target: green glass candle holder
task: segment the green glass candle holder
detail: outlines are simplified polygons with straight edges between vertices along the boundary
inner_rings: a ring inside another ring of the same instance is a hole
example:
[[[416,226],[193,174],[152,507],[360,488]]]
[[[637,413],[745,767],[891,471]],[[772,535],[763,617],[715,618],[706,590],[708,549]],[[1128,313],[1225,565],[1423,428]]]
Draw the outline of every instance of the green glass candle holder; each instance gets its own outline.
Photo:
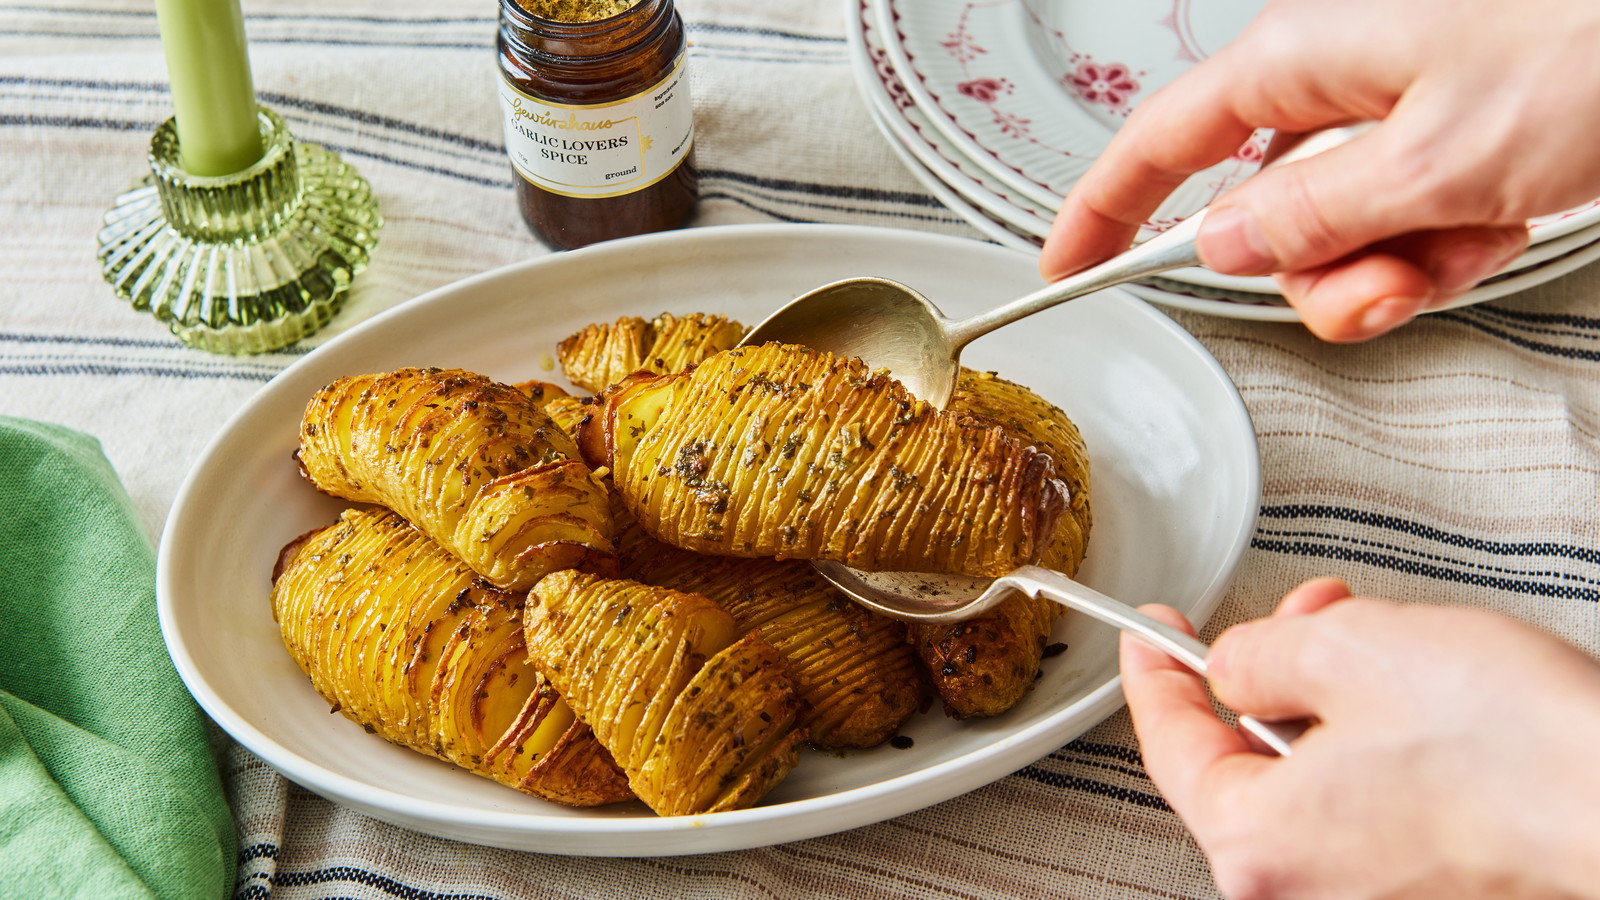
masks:
[[[328,323],[342,305],[352,278],[364,269],[377,242],[382,219],[370,184],[331,150],[294,140],[278,114],[258,107],[264,154],[253,166],[232,175],[209,177],[191,175],[181,167],[175,120],[169,119],[154,132],[149,153],[150,174],[116,199],[99,232],[99,258],[105,278],[120,297],[164,323],[184,344],[216,353],[249,354],[281,348],[309,336]]]

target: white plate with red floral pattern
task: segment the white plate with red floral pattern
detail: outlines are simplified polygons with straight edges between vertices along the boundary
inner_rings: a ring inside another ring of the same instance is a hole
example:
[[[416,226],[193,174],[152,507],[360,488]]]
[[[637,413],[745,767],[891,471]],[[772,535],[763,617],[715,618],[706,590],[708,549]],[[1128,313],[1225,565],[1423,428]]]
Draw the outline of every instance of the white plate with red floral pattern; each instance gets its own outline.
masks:
[[[1039,235],[1039,210],[1053,211],[1138,102],[1220,48],[1254,16],[1265,0],[1120,0],[1115,4],[1085,0],[847,0],[847,17],[869,65],[879,72],[881,88],[862,87],[892,129],[910,129],[917,137],[906,145],[920,160],[965,197],[1010,223]],[[1190,178],[1145,225],[1143,237],[1165,230],[1254,172],[1265,148],[1266,134],[1257,134],[1230,159]],[[1529,222],[1534,244],[1570,235],[1600,224],[1600,199]],[[1172,280],[1237,291],[1273,292],[1270,280],[1225,276],[1197,269],[1172,274]],[[950,163],[963,177],[953,179],[934,158]]]
[[[1510,268],[1442,308],[1449,309],[1488,301],[1537,286],[1600,259],[1600,226],[1594,226],[1535,245]],[[1223,317],[1260,321],[1299,322],[1299,314],[1278,292],[1234,291],[1160,278],[1147,283],[1124,285],[1126,290],[1148,301],[1168,307]],[[1038,254],[1043,238],[1000,218],[961,195],[921,161],[904,142],[893,139],[893,131],[878,109],[872,108],[872,118],[891,138],[889,145],[909,171],[934,196],[991,241],[1022,253]]]
[[[1181,72],[1208,51],[1196,41],[1186,45],[1180,35],[1203,31],[1214,45],[1244,26],[1261,0],[1122,0],[1115,5],[1078,0],[871,0],[884,49],[912,101],[949,140],[993,175],[1042,206],[1053,209],[1104,148],[1122,119],[1141,99]],[[1194,176],[1175,192],[1145,227],[1152,234],[1171,226],[1250,174],[1260,161],[1264,139],[1249,141],[1234,158]],[[1202,30],[1187,24],[1202,12],[1213,25]]]
[[[945,185],[982,210],[983,217],[1001,221],[1005,230],[1019,231],[1036,244],[1048,236],[1057,207],[1045,207],[1030,196],[1009,186],[965,153],[929,120],[899,79],[878,32],[871,0],[847,0],[850,26],[847,32],[858,87],[874,112],[874,119],[893,143],[898,142]],[[1270,278],[1224,275],[1200,267],[1170,273],[1169,278],[1199,285],[1242,292],[1276,294],[1276,285]],[[1155,228],[1143,230],[1140,240],[1157,233]]]

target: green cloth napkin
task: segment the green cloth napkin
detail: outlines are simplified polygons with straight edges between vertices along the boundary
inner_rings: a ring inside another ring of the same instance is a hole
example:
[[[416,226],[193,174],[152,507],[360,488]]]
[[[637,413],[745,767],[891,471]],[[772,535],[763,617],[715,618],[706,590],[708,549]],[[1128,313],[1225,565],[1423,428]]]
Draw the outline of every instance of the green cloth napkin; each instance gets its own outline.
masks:
[[[154,556],[127,495],[95,438],[61,427],[0,416],[0,898],[158,898],[220,900],[232,888],[237,840],[203,717],[174,670],[159,631],[155,602]]]

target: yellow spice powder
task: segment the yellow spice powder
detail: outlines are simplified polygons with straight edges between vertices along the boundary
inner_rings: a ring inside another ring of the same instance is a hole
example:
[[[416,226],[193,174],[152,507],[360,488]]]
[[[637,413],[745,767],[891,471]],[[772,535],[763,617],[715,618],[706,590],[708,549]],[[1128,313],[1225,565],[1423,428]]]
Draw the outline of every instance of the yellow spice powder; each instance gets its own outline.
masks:
[[[561,23],[583,23],[596,21],[618,15],[635,5],[639,0],[516,0],[522,7],[534,16]]]

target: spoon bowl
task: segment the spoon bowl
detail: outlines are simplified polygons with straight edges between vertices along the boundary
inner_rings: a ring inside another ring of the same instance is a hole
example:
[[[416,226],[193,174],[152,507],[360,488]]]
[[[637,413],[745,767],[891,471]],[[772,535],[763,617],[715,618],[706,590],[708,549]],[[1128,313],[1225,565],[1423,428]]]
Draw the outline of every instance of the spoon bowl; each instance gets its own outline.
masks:
[[[952,322],[929,299],[902,283],[881,277],[856,277],[823,285],[790,302],[754,328],[742,343],[746,345],[763,343],[772,340],[826,350],[841,356],[858,356],[876,367],[887,368],[915,397],[943,409],[953,394],[959,367],[957,352],[945,337]]]
[[[865,607],[912,623],[935,624],[962,621],[981,614],[1014,592],[1048,599],[1128,632],[1169,655],[1204,677],[1207,671],[1207,647],[1195,638],[1052,570],[1036,566],[1024,566],[1003,577],[992,579],[910,572],[863,572],[833,561],[814,560],[813,567],[830,582]],[[1249,716],[1240,716],[1238,725],[1281,756],[1290,756],[1292,742],[1311,726],[1307,721],[1264,722]]]

